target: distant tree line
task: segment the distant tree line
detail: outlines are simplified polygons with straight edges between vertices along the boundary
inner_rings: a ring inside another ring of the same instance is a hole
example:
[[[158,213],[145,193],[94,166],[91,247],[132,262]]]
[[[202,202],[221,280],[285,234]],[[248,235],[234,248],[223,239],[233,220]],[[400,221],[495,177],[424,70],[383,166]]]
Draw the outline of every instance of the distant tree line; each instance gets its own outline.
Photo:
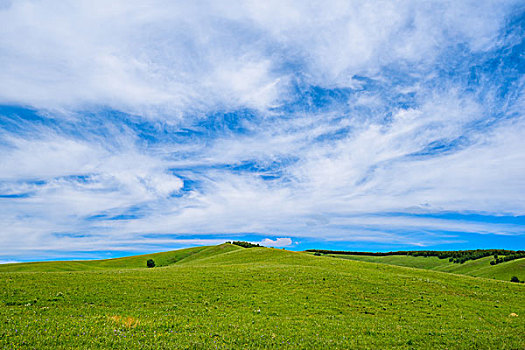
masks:
[[[506,255],[502,257],[497,256],[499,255],[494,255],[494,260],[490,262],[491,265],[495,265],[503,262],[510,261],[517,259],[524,258],[525,256],[525,251],[517,251],[517,252]]]
[[[415,256],[413,257],[421,256],[426,257],[431,256],[435,256],[441,259],[449,259],[450,262],[461,264],[469,260],[474,260],[493,255],[495,256],[495,260],[490,263],[496,262],[493,265],[501,262],[508,261],[525,257],[525,250],[518,251],[499,249],[485,249],[469,250],[447,251],[434,251],[430,250],[422,251],[405,251],[383,252],[363,252],[341,251],[310,249],[306,251],[322,254],[360,255],[365,256],[383,256],[400,255]],[[498,258],[497,255],[502,255],[505,257]]]
[[[232,241],[231,244],[232,244],[246,248],[261,247],[259,244],[256,244],[244,241]]]

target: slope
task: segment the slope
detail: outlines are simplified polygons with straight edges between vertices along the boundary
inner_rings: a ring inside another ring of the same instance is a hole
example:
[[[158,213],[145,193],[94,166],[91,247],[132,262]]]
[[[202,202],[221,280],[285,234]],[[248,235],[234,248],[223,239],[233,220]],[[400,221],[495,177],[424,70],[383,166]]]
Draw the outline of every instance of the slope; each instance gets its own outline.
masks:
[[[204,257],[215,254],[220,254],[232,250],[240,249],[242,248],[229,244],[224,244],[217,246],[204,246],[164,252],[126,257],[112,259],[77,261],[59,261],[6,264],[0,265],[0,272],[42,272],[65,271],[82,271],[114,269],[145,268],[147,259],[153,259],[157,267],[168,266],[182,261],[188,259],[193,260],[200,257]]]
[[[472,276],[489,278],[509,281],[512,276],[516,276],[521,280],[525,280],[525,259],[519,259],[490,266],[490,262],[495,259],[491,256],[482,258],[475,260],[469,260],[462,264],[453,263],[446,259],[440,259],[434,256],[425,257],[419,256],[418,257],[402,255],[379,256],[347,255],[331,254],[328,256],[332,257],[359,261],[363,261],[409,267],[439,271]]]

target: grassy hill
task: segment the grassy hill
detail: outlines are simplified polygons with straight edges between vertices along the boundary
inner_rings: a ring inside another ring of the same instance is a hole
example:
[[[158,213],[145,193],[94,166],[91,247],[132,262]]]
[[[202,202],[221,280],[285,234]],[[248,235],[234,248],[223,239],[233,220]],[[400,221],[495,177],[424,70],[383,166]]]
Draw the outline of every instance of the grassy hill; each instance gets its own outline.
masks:
[[[403,255],[375,256],[357,255],[350,255],[328,254],[328,256],[345,259],[387,264],[446,272],[501,280],[508,281],[514,276],[518,277],[520,281],[525,279],[525,258],[515,260],[501,263],[494,265],[490,265],[490,261],[495,259],[491,256],[467,261],[462,264],[453,263],[446,259],[440,259],[434,256],[425,257],[419,256],[418,257]]]
[[[229,244],[207,247],[206,246],[183,249],[165,252],[111,259],[78,261],[59,261],[39,262],[4,264],[0,264],[0,272],[46,272],[69,271],[88,271],[114,269],[121,269],[144,268],[148,259],[153,259],[157,267],[168,266],[177,263],[183,263],[225,251],[237,250],[243,248]]]
[[[51,263],[3,266],[0,278],[0,348],[56,349],[67,348],[136,348],[147,349],[170,348],[327,348],[452,348],[456,349],[489,348],[514,349],[525,348],[525,286],[521,284],[383,264],[333,258],[266,248],[242,248],[227,244],[214,247],[202,247],[154,255],[158,261],[162,257],[167,266],[150,269],[145,268],[145,261],[151,255],[94,262],[83,262],[83,271],[39,272],[15,272],[23,265],[27,271],[46,270],[58,268]]]

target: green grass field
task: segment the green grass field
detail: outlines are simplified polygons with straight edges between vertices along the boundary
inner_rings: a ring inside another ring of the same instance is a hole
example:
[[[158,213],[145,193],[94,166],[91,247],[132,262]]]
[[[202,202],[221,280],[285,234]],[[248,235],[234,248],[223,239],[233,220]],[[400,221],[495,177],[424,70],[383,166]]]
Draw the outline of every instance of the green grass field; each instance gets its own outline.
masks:
[[[495,265],[490,265],[490,261],[494,260],[493,256],[467,261],[462,264],[453,263],[446,259],[440,259],[434,256],[425,257],[419,256],[418,257],[402,255],[378,256],[348,255],[334,254],[330,254],[331,257],[361,261],[388,264],[392,265],[410,267],[465,275],[510,281],[512,276],[518,277],[520,281],[525,280],[525,258],[515,260],[502,263]]]
[[[158,254],[91,262],[55,262],[3,265],[0,269],[0,347],[5,349],[124,348],[159,349],[256,348],[343,349],[353,348],[512,349],[525,349],[525,285],[483,278],[478,278],[434,271],[343,259],[265,248],[243,248],[225,244],[215,247],[202,247]],[[144,264],[149,257],[166,266],[147,269]]]

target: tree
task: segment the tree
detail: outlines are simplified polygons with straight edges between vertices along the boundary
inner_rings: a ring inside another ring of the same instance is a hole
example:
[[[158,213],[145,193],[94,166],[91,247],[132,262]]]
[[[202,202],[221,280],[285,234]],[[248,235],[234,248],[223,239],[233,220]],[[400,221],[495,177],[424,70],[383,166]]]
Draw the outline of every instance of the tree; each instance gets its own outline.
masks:
[[[147,266],[148,268],[152,268],[155,267],[155,263],[153,259],[149,259],[148,261],[147,259]]]
[[[248,242],[242,241],[234,241],[230,243],[232,244],[246,248],[259,247],[261,245]]]
[[[518,283],[520,282],[517,276],[513,276],[510,281],[513,282]]]

